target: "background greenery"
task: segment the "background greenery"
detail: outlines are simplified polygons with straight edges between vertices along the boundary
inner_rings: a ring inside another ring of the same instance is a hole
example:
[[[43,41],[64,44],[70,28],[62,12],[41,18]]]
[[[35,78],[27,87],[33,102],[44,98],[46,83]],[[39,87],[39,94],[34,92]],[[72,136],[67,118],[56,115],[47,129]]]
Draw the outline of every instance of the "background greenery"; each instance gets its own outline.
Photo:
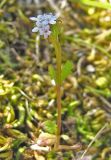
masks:
[[[110,1],[94,0],[57,0],[59,1],[39,0],[32,1],[30,0],[2,0],[0,3],[0,159],[13,160],[17,160],[21,159],[26,160],[45,160],[43,159],[52,160],[79,160],[89,144],[94,138],[100,129],[105,125],[107,125],[103,131],[91,146],[85,156],[83,160],[110,160],[111,158],[111,106],[111,54],[111,5]],[[29,146],[35,142],[42,130],[43,131],[54,135],[56,128],[56,100],[55,89],[48,73],[48,66],[51,64],[55,65],[55,58],[53,49],[51,45],[36,34],[32,34],[31,30],[33,26],[32,22],[28,18],[44,12],[49,12],[58,13],[61,18],[61,23],[62,31],[60,37],[63,53],[63,63],[68,59],[73,61],[73,73],[63,83],[62,92],[62,130],[61,143],[63,144],[72,145],[78,143],[82,144],[81,150],[77,151],[71,151],[56,153],[51,152],[47,154],[39,153],[32,151]]]

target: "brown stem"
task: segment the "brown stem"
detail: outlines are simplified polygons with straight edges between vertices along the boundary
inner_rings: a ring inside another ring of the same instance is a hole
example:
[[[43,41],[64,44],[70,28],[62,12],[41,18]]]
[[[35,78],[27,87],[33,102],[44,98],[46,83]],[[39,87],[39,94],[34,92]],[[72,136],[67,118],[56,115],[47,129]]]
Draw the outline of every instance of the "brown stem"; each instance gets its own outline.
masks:
[[[56,150],[59,146],[60,142],[61,125],[61,49],[60,44],[58,40],[58,38],[57,36],[54,40],[53,38],[53,44],[55,48],[56,58],[56,64],[57,64],[56,68],[57,66],[56,70],[57,68],[56,75],[56,87],[57,101],[57,137],[55,147]]]
[[[76,150],[81,149],[82,145],[81,147],[81,144],[76,144],[72,146],[64,145],[60,145],[58,148],[58,150]]]
[[[57,137],[56,144],[55,148],[58,148],[60,143],[60,139],[61,127],[61,87],[58,83],[56,87],[57,91],[57,111],[58,115],[57,120]]]

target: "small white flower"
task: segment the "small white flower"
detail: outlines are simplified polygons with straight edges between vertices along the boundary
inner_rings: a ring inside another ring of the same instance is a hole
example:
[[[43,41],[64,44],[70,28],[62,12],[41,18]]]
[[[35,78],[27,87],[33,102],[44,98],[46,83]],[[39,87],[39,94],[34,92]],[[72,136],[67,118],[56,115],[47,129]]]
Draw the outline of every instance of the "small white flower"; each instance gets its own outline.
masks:
[[[37,21],[37,18],[35,17],[30,17],[30,20],[35,21]]]
[[[56,24],[57,17],[51,13],[47,14],[39,15],[36,17],[32,17],[30,18],[31,20],[36,22],[36,28],[35,26],[32,30],[32,32],[39,32],[41,36],[42,34],[46,40],[47,37],[48,39],[48,37],[51,33],[50,29],[50,25]]]
[[[38,32],[39,31],[38,27],[34,27],[32,30],[32,32]]]

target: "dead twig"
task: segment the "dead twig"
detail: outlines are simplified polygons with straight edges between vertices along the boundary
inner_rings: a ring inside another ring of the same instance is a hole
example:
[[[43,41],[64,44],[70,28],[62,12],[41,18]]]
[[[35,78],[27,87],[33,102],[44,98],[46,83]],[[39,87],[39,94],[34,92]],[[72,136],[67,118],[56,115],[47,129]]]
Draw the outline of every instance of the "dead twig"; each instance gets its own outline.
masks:
[[[84,156],[85,156],[89,149],[92,145],[97,139],[101,134],[106,127],[107,127],[108,123],[106,123],[97,133],[93,139],[89,144],[88,146],[82,155],[80,159],[81,160],[83,160]]]

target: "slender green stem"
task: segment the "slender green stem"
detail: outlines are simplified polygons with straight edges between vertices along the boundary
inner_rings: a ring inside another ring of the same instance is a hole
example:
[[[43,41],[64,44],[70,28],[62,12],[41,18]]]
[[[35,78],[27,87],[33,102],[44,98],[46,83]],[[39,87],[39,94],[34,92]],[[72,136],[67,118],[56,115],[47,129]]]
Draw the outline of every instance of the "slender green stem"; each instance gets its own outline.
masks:
[[[58,113],[57,120],[57,138],[55,146],[55,150],[56,149],[59,147],[60,141],[61,126],[61,47],[57,37],[54,39],[53,40],[53,44],[55,48],[56,58],[57,69],[56,74],[56,86],[57,100],[57,115]]]

